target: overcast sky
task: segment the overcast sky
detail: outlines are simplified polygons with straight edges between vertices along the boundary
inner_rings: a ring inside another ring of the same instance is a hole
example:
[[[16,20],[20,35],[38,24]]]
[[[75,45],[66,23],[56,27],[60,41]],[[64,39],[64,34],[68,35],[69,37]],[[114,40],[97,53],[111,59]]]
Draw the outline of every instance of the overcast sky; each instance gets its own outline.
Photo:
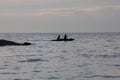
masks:
[[[4,33],[5,32],[120,32],[120,0],[0,0],[0,32]]]

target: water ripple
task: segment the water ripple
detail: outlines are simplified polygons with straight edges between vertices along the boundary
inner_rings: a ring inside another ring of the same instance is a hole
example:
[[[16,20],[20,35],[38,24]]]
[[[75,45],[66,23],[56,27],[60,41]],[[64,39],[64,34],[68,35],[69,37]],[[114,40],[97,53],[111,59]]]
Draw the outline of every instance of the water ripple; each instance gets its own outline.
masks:
[[[106,54],[102,55],[96,55],[96,58],[119,58],[120,56],[120,54],[113,54],[111,55]]]
[[[13,79],[16,80],[32,80],[30,79]]]
[[[53,79],[51,80],[56,79],[61,79],[57,77],[51,77],[47,79]]]
[[[35,70],[33,71],[32,72],[38,73],[43,71]]]
[[[107,64],[107,66],[111,66],[120,67],[120,64]]]
[[[28,60],[18,61],[19,62],[35,62],[44,61],[46,60],[40,59],[26,59]]]
[[[0,71],[2,69],[7,69],[9,68],[5,68],[4,66],[4,68],[2,67],[1,69],[0,67]]]
[[[85,57],[89,58],[93,56],[93,54],[80,54],[84,57]]]
[[[83,76],[86,78],[93,78],[97,77],[106,78],[120,78],[120,76],[116,76],[108,75],[92,75],[88,76]]]
[[[14,72],[2,72],[4,73],[0,73],[1,74],[18,74]]]
[[[83,63],[85,64],[77,65],[77,67],[88,67],[89,65],[93,65],[88,63],[87,63]]]

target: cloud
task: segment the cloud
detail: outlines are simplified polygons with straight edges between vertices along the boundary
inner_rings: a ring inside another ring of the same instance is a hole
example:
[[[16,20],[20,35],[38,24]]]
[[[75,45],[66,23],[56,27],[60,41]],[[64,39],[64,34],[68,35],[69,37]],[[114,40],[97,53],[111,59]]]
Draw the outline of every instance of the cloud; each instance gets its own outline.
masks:
[[[104,30],[106,31],[110,29],[111,26],[111,31],[114,30],[120,30],[119,28],[120,24],[119,25],[120,17],[120,0],[1,0],[0,3],[0,23],[1,29],[0,31],[9,31],[24,32],[29,31],[27,32],[38,31],[55,31],[60,32],[58,31],[63,31],[67,32],[68,30],[71,31],[100,31]],[[55,29],[57,30],[52,30]]]
[[[102,6],[88,7],[73,7],[69,8],[71,7],[67,8],[51,8],[39,9],[35,10],[31,11],[33,10],[27,11],[28,10],[24,11],[15,11],[17,10],[13,11],[15,10],[11,11],[0,12],[0,16],[1,18],[8,17],[6,18],[10,17],[14,17],[12,18],[17,17],[39,17],[43,16],[41,17],[46,16],[71,16],[80,15],[81,13],[84,14],[82,13],[93,16],[97,15],[95,16],[102,15],[109,15],[107,14],[112,15],[120,13],[120,7],[119,5],[117,6]]]

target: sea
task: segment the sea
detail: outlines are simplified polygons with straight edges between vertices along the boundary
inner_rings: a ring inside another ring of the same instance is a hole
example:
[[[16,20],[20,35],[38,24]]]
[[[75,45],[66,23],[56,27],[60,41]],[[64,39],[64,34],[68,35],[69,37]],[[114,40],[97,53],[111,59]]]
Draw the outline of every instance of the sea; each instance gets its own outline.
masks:
[[[17,42],[21,43],[25,42],[29,42],[33,44],[32,45],[26,46],[0,46],[0,80],[120,80],[120,32],[111,32],[109,33],[0,33],[0,39],[3,39]],[[63,38],[65,34],[67,34],[68,38],[73,38],[76,40],[72,41],[51,41],[52,39],[56,39],[59,34]]]

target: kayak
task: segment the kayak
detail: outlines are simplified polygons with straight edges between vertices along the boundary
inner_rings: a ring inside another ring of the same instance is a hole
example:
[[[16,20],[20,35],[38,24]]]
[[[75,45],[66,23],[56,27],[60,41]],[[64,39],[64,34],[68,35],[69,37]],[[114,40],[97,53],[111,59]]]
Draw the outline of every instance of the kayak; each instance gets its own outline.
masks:
[[[70,39],[58,39],[60,40],[54,39],[56,40],[50,40],[53,41],[73,41],[75,39],[72,38],[68,38]]]

